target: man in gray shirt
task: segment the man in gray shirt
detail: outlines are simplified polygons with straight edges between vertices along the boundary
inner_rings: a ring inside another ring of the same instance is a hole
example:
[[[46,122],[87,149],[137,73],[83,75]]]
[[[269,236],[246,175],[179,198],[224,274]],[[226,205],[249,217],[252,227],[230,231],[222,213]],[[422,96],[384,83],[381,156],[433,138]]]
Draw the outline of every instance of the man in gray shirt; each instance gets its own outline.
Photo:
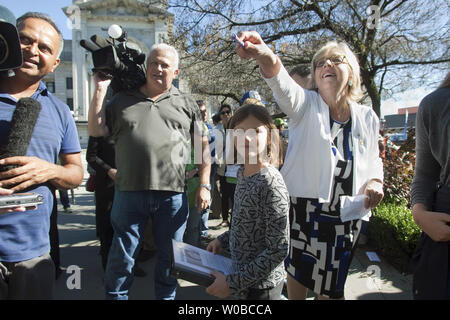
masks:
[[[201,115],[194,99],[190,96],[182,93],[171,84],[178,73],[178,53],[174,47],[164,44],[158,44],[151,48],[147,66],[146,84],[134,90],[122,91],[116,94],[105,107],[103,103],[110,80],[102,80],[96,75],[96,90],[90,106],[88,128],[91,136],[104,136],[111,135],[115,141],[117,173],[114,203],[111,214],[114,236],[108,259],[105,275],[106,299],[127,299],[132,282],[132,270],[148,219],[152,218],[154,238],[158,253],[155,269],[155,299],[175,299],[177,280],[169,275],[171,256],[171,239],[181,241],[185,230],[188,210],[185,192],[185,166],[190,156],[190,135],[202,143],[194,141],[194,145],[201,145],[205,157],[201,157],[201,162],[198,166],[201,186],[198,191],[196,198],[198,210],[205,210],[209,204],[211,187],[209,183],[210,167],[208,140],[203,128]]]

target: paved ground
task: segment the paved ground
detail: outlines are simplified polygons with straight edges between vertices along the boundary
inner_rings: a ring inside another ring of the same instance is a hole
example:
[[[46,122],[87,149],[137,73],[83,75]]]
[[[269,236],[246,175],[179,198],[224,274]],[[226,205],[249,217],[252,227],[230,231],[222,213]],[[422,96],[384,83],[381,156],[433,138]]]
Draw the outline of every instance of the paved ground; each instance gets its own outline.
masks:
[[[56,283],[56,299],[67,300],[85,299],[89,300],[104,299],[103,280],[103,273],[99,251],[99,242],[96,237],[95,224],[94,198],[93,193],[85,192],[84,183],[75,192],[75,203],[72,207],[74,213],[68,214],[64,213],[60,204],[58,220],[60,243],[61,265],[64,271]],[[357,250],[350,269],[346,284],[345,297],[349,300],[383,300],[412,299],[411,290],[412,282],[411,275],[402,275],[380,257],[382,261],[376,263],[369,261],[364,248],[360,246]],[[130,299],[143,300],[154,299],[153,286],[153,273],[155,257],[141,264],[142,268],[147,272],[147,276],[140,278],[136,277],[130,292]],[[180,281],[180,286],[177,292],[177,299],[196,300],[214,300],[215,298],[206,294],[204,288],[185,281]],[[75,266],[80,268],[80,278],[79,289],[75,280],[73,268],[69,266]],[[210,220],[210,226],[217,226],[222,220]],[[217,235],[225,230],[211,230],[212,235]],[[310,295],[308,299],[313,299]]]

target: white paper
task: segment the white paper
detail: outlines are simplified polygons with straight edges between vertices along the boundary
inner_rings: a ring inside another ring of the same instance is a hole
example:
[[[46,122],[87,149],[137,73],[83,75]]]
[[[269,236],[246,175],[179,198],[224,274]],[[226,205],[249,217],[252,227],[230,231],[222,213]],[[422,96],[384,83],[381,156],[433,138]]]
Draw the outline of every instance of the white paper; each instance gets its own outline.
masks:
[[[377,262],[381,262],[380,258],[378,256],[375,252],[368,252],[370,251],[366,252],[366,254],[368,257],[370,261]]]
[[[365,195],[359,195],[355,196],[340,196],[340,212],[341,222],[345,222],[353,220],[362,219],[368,221],[371,213],[370,209],[366,209],[364,206],[364,201],[366,197]]]
[[[196,270],[198,272],[202,272],[205,274],[210,274],[212,269],[220,272],[226,275],[233,273],[233,267],[231,259],[224,257],[220,255],[215,255],[212,253],[185,243],[179,242],[173,239],[172,238],[172,242],[174,250],[174,259],[176,264],[182,265],[192,270]]]

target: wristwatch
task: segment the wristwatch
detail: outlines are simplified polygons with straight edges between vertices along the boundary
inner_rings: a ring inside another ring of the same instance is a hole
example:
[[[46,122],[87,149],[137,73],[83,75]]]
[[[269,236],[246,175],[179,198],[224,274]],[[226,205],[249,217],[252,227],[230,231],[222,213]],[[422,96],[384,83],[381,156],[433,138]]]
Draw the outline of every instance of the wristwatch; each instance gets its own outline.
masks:
[[[209,190],[210,192],[212,188],[211,185],[211,184],[200,184],[200,187],[203,187]]]

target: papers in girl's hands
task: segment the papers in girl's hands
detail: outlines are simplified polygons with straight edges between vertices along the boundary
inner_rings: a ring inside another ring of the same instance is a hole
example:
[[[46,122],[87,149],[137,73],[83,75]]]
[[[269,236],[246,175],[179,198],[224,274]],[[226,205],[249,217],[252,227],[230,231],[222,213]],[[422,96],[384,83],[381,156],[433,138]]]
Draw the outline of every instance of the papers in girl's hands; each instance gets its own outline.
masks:
[[[207,287],[214,282],[214,278],[211,274],[212,271],[217,271],[227,275],[234,272],[232,260],[221,255],[212,253],[197,247],[172,239],[173,251],[173,255],[172,268],[171,272],[173,276]]]
[[[345,222],[353,220],[362,219],[368,222],[370,215],[371,210],[364,207],[364,202],[367,195],[358,195],[356,196],[340,196],[340,217],[342,222]]]

